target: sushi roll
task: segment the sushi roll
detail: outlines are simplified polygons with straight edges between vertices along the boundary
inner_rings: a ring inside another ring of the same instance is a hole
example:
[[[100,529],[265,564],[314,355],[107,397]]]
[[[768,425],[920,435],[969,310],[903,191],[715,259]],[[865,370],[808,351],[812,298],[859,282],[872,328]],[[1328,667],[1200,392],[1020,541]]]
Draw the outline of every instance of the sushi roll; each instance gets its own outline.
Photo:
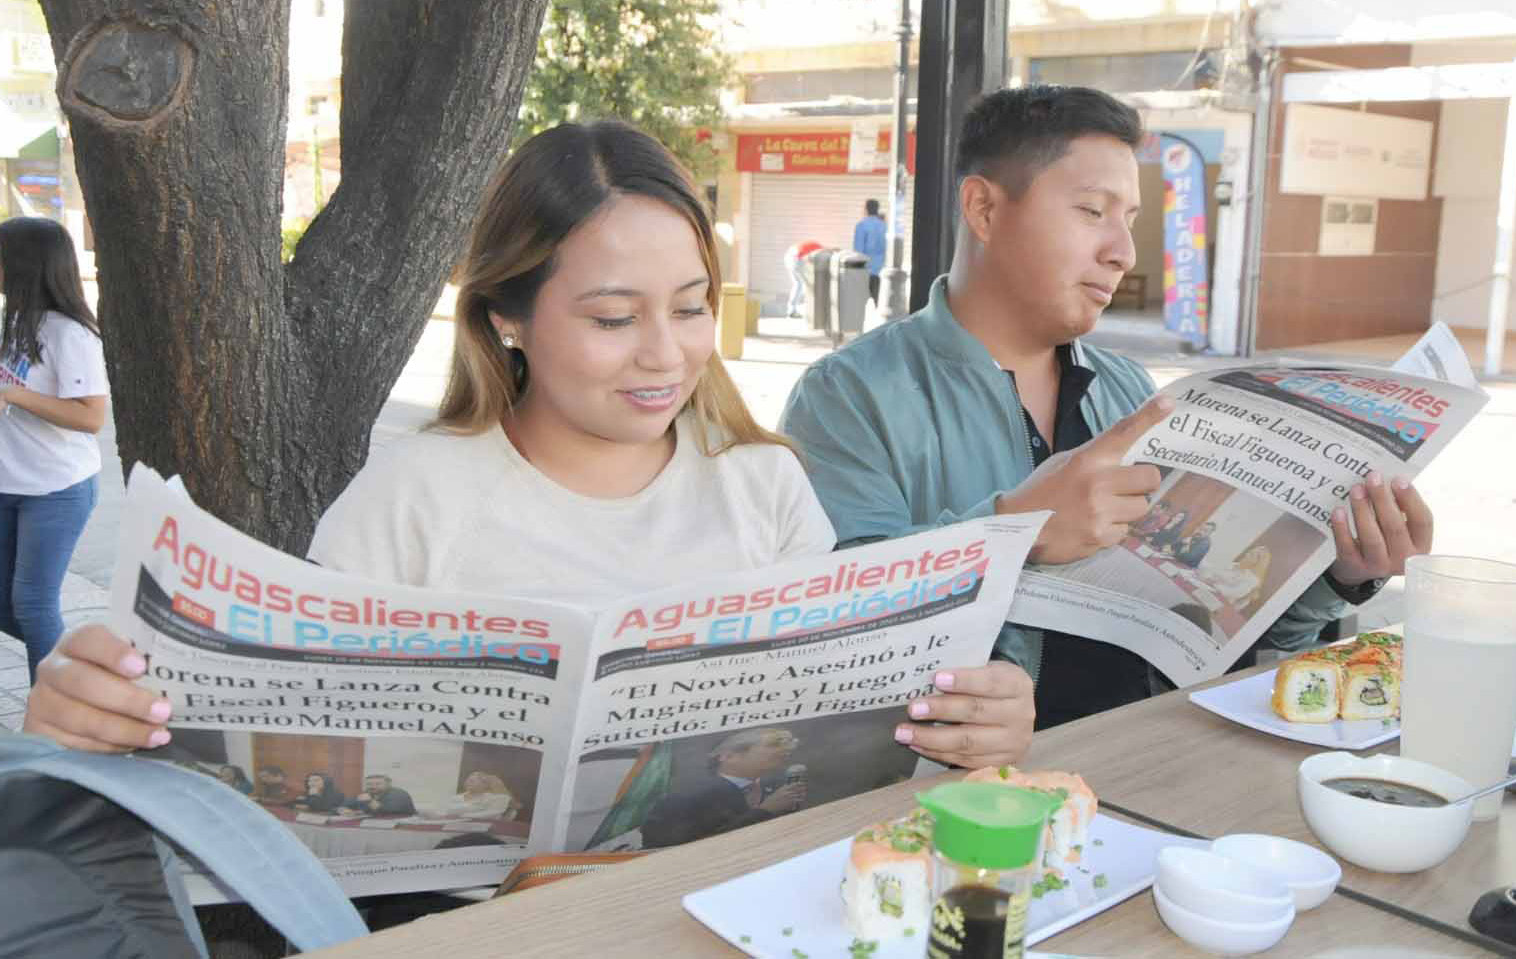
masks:
[[[1402,672],[1402,649],[1400,637],[1385,633],[1365,633],[1351,646],[1344,666],[1345,678],[1341,704],[1341,715],[1344,720],[1390,719],[1399,716],[1400,689]]]
[[[1090,825],[1098,808],[1098,802],[1094,792],[1078,774],[1054,771],[1021,771],[1010,765],[976,770],[965,776],[965,781],[983,781],[1059,794],[1065,800],[1050,816],[1044,847],[1044,868],[1062,879],[1068,869],[1080,862],[1083,848],[1087,843]]]
[[[842,887],[847,922],[850,930],[858,939],[886,941],[903,937],[909,932],[924,936],[929,928],[932,896],[930,815],[918,808],[906,819],[869,828],[854,837]]]
[[[1289,722],[1326,723],[1336,719],[1340,713],[1342,692],[1344,685],[1344,666],[1335,656],[1325,656],[1320,653],[1309,653],[1282,662],[1276,672],[1271,706],[1279,716]]]
[[[1400,692],[1399,672],[1385,665],[1370,663],[1352,663],[1345,667],[1345,681],[1341,709],[1341,717],[1346,720],[1390,719],[1399,715]]]

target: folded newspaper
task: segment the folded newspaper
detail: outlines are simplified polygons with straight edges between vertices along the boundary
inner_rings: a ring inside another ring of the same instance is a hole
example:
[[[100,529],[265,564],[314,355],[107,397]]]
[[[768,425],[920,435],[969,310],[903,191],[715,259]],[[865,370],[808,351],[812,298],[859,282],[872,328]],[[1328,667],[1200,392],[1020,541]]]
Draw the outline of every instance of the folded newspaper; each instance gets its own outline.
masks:
[[[1075,563],[1028,567],[1020,578],[1009,621],[1109,642],[1139,654],[1180,687],[1216,677],[1243,655],[1331,564],[1336,553],[1328,518],[1371,473],[1413,479],[1469,423],[1488,398],[1480,389],[1461,346],[1441,322],[1391,369],[1337,366],[1254,366],[1194,373],[1162,389],[1177,405],[1168,419],[1138,438],[1124,462],[1155,464],[1164,478],[1148,513],[1133,525],[1124,541]]]
[[[997,517],[889,542],[666,588],[592,611],[517,597],[456,594],[377,583],[318,567],[260,544],[200,510],[151,470],[138,465],[131,474],[112,596],[111,625],[149,660],[144,685],[174,701],[173,742],[146,755],[215,775],[279,817],[323,860],[350,896],[495,884],[525,855],[550,851],[668,846],[938,769],[892,739],[908,699],[929,692],[935,670],[986,663],[1027,553],[1048,513]],[[226,898],[204,877],[189,877],[198,903]]]

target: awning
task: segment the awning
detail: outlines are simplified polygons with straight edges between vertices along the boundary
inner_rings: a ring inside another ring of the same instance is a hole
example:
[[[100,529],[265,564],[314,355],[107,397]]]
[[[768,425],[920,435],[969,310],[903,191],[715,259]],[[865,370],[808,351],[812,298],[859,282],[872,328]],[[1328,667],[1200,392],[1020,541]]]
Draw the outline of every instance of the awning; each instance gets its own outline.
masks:
[[[31,159],[58,159],[60,152],[55,120],[48,118],[26,118],[9,115],[0,124],[0,158]]]

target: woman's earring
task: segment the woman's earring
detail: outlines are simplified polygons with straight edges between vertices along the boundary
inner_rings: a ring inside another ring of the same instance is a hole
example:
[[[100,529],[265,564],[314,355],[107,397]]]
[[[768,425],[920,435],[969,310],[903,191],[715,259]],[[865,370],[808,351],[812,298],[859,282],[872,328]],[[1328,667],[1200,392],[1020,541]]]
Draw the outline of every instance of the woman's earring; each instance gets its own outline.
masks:
[[[517,349],[519,345],[516,335],[512,333],[506,332],[501,334],[500,340],[503,347],[508,350],[512,350]]]

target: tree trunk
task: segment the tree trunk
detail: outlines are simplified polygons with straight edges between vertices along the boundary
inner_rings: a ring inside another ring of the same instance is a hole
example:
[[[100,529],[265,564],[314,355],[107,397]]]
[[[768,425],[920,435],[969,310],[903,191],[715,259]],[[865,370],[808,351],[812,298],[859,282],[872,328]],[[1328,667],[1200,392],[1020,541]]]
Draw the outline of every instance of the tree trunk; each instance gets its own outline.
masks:
[[[78,171],[96,241],[101,318],[121,459],[182,475],[195,501],[219,517],[280,549],[302,553],[320,514],[363,464],[372,425],[464,246],[483,187],[502,159],[536,46],[546,0],[347,0],[343,43],[342,182],[284,267],[279,258],[287,97],[290,0],[42,0],[59,65],[59,97],[71,125]]]

